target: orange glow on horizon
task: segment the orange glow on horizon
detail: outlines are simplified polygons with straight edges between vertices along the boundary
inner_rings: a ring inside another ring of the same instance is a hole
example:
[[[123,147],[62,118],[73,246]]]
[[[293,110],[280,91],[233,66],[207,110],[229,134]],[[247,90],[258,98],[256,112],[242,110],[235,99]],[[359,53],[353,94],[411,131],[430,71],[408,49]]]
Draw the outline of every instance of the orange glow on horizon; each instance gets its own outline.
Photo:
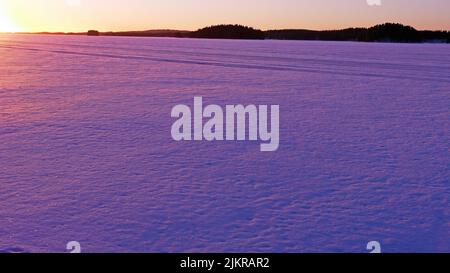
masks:
[[[450,30],[450,18],[447,13],[450,6],[450,0],[382,0],[382,5],[376,6],[368,5],[368,0],[349,0],[345,1],[325,0],[212,0],[208,1],[198,0],[130,0],[125,3],[120,0],[8,0],[0,0],[0,32],[15,32],[19,31],[34,32],[84,32],[90,29],[95,29],[101,31],[118,31],[162,29],[195,30],[206,26],[218,24],[241,24],[264,30],[293,28],[322,30],[327,29],[340,29],[350,27],[367,27],[386,22],[394,22],[412,26],[418,29],[443,30]]]

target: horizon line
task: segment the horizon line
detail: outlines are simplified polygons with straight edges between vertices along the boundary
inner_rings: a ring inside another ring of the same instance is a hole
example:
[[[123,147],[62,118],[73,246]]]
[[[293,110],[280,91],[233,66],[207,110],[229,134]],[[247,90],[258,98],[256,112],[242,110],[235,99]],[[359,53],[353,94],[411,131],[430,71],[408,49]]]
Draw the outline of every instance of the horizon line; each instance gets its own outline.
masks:
[[[55,33],[68,34],[74,33],[75,34],[88,32],[90,30],[95,30],[101,33],[106,33],[111,32],[115,33],[120,32],[132,32],[155,31],[172,31],[189,32],[193,32],[203,28],[203,27],[195,29],[189,30],[185,29],[165,28],[146,29],[124,30],[99,30],[95,28],[91,28],[84,31],[49,31],[45,30],[41,31],[4,31],[0,33],[5,34],[38,34],[47,33],[51,34]],[[410,26],[419,31],[445,31],[450,32],[450,28],[448,29],[421,29],[416,27],[412,25],[396,22],[385,22],[367,26],[352,26],[340,28],[329,28],[325,29],[303,28],[299,27],[295,28],[277,28],[263,29],[248,25],[235,23],[230,23],[214,24],[203,26],[205,27],[221,25],[241,25],[251,27],[255,29],[264,31],[279,30],[299,30],[322,31],[332,31],[348,29],[369,28],[374,26],[383,24],[388,23],[401,24],[406,26]]]

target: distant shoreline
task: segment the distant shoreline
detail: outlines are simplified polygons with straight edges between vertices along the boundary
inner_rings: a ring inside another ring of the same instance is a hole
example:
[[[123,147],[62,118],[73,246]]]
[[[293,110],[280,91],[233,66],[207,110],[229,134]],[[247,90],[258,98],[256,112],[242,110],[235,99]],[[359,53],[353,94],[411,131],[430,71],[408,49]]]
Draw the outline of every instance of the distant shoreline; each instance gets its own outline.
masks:
[[[22,32],[17,34],[64,35],[110,36],[121,37],[156,37],[189,38],[222,39],[253,40],[293,40],[316,41],[342,41],[365,42],[383,42],[406,43],[450,43],[450,31],[439,31],[417,30],[412,27],[394,23],[386,23],[367,28],[350,28],[338,30],[318,30],[294,29],[268,30],[264,31],[240,25],[219,25],[207,27],[194,31],[162,29],[156,30],[134,31],[102,32],[95,30],[90,30],[86,32]]]

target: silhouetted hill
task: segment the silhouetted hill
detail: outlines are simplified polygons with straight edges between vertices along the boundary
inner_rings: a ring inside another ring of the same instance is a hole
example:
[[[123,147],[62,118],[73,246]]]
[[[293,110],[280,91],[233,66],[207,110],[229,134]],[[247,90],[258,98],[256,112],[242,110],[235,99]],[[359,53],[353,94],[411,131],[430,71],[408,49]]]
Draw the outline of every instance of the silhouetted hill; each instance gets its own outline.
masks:
[[[218,25],[214,26],[203,28],[191,33],[189,37],[196,38],[200,38],[221,39],[265,39],[265,35],[263,31],[255,29],[250,27],[239,25]]]

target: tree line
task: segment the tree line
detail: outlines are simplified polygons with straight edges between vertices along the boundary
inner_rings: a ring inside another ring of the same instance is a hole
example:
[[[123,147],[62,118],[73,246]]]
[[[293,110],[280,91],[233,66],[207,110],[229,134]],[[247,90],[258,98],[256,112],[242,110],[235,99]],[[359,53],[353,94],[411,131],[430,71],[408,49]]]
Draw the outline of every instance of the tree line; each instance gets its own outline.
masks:
[[[266,39],[293,40],[317,40],[340,41],[382,42],[397,42],[412,43],[431,42],[450,43],[450,31],[420,31],[412,27],[396,23],[386,23],[367,28],[350,28],[338,30],[329,30],[321,31],[301,29],[295,29],[273,30],[264,31],[250,27],[241,25],[220,25],[210,26],[194,31],[162,30],[137,31],[119,32],[100,32],[93,30],[88,31],[88,35],[93,36],[126,36],[149,37],[166,37],[189,38],[224,39],[255,39],[259,40]]]
[[[419,31],[412,27],[396,23],[386,23],[367,28],[350,28],[339,30],[318,31],[308,30],[275,30],[265,31],[266,39],[306,40],[319,40],[342,41],[380,42],[402,42],[409,43],[432,42],[450,42],[450,32],[446,31]]]

